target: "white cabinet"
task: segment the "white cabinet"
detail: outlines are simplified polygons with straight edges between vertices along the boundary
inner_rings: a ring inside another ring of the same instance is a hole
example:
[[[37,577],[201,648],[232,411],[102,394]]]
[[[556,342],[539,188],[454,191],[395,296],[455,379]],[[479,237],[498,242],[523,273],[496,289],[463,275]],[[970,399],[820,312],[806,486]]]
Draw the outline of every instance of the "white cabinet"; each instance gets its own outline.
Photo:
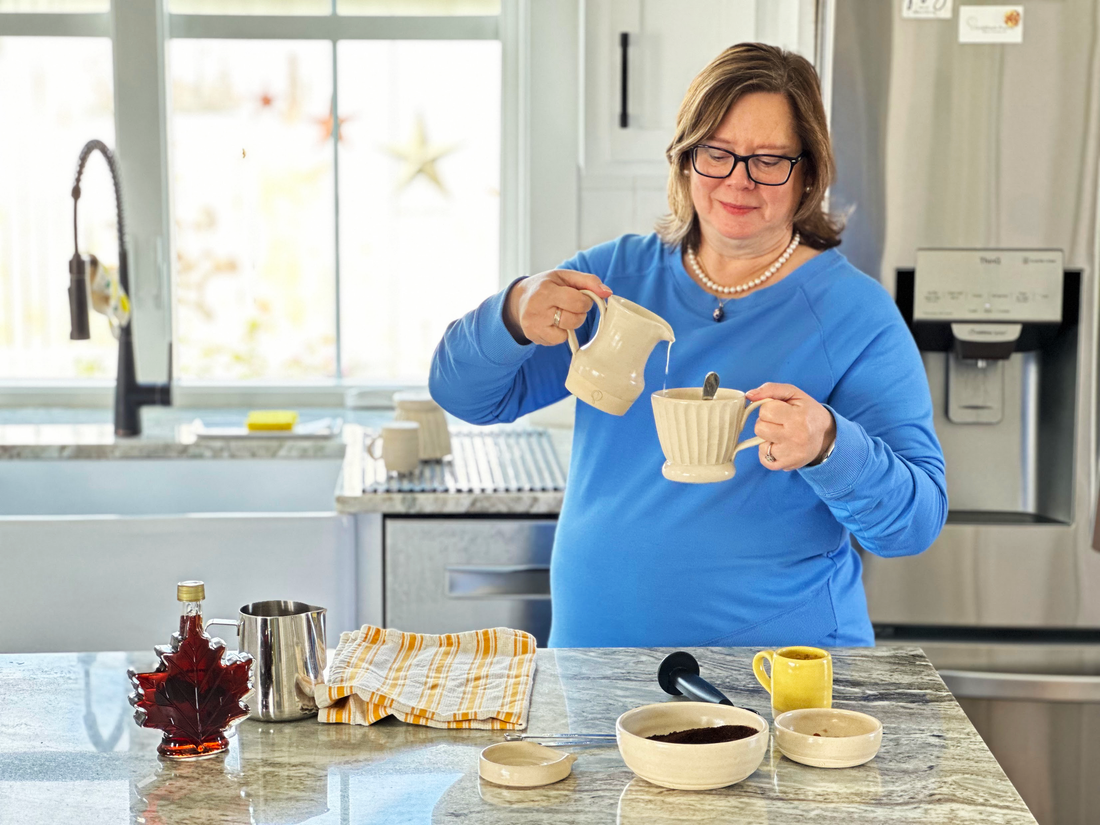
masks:
[[[674,130],[678,109],[688,86],[697,73],[726,48],[741,41],[763,41],[813,57],[815,0],[587,0],[582,6],[582,142],[580,164],[580,246],[587,247],[629,231],[646,233],[667,209],[665,190],[668,166],[664,154]],[[623,104],[624,61],[626,70],[625,111]]]
[[[686,89],[696,74],[728,45],[755,38],[755,0],[591,0],[585,4],[585,34],[584,171],[586,175],[663,174],[667,168],[663,155],[674,128],[677,111]],[[623,107],[624,65],[626,99]]]

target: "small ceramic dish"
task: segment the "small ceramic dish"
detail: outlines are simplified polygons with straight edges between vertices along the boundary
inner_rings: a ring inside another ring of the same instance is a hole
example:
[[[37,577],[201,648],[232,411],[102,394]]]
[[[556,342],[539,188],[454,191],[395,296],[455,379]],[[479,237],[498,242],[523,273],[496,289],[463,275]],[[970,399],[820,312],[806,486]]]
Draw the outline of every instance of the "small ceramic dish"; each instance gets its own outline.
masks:
[[[875,717],[859,712],[834,708],[805,708],[782,713],[774,719],[776,744],[785,756],[794,761],[811,766],[829,768],[843,768],[861,765],[871,760],[879,751],[882,735],[882,725]]]
[[[616,724],[617,741],[623,760],[636,775],[656,785],[683,790],[704,790],[724,787],[737,783],[752,774],[762,762],[769,742],[768,724],[759,714],[743,708],[702,702],[673,701],[639,707],[621,715]],[[717,727],[724,725],[745,725],[756,729],[757,733],[740,740],[707,744],[681,744],[649,740],[648,736],[701,727]]]
[[[483,779],[502,786],[518,788],[531,788],[555,783],[568,776],[577,757],[532,742],[522,741],[513,741],[491,745],[481,751],[479,762],[479,774]]]

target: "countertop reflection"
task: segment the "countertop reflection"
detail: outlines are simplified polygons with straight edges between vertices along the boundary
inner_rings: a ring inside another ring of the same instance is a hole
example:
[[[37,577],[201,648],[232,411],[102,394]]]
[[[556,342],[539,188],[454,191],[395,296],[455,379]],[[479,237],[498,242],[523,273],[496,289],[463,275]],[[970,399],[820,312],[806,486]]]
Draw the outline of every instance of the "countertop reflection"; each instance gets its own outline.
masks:
[[[758,771],[735,787],[703,792],[671,791],[633,777],[613,747],[581,749],[571,777],[554,785],[525,791],[496,787],[478,778],[476,757],[482,748],[503,738],[500,732],[434,730],[385,720],[369,728],[319,724],[312,720],[280,724],[240,723],[225,755],[193,762],[172,762],[156,757],[159,731],[139,729],[132,721],[126,667],[150,668],[153,654],[114,653],[0,655],[0,823],[119,822],[158,823],[427,823],[457,820],[481,823],[685,823],[742,821],[839,823],[968,822],[1034,823],[1033,818],[923,654],[916,648],[836,649],[834,704],[873,713],[885,724],[882,750],[870,764],[847,770],[814,769],[791,762],[772,747]],[[667,649],[539,650],[529,732],[612,731],[618,714],[632,707],[668,699],[656,685],[655,672]],[[705,675],[735,701],[771,717],[766,696],[751,673],[752,649],[694,649]]]

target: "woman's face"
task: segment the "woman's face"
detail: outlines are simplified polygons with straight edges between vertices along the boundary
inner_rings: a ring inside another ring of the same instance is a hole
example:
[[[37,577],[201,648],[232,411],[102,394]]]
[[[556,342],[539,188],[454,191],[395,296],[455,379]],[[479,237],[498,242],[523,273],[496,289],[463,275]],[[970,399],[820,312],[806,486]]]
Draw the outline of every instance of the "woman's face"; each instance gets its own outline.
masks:
[[[769,246],[787,235],[804,189],[804,162],[795,165],[790,179],[782,186],[758,185],[748,178],[744,162],[738,162],[732,174],[724,179],[707,178],[690,167],[692,199],[704,236],[716,240],[715,234],[731,240],[758,240]],[[786,96],[778,93],[756,92],[743,96],[730,108],[716,131],[703,142],[740,155],[771,154],[794,157],[801,153],[802,147],[796,134],[792,112]]]

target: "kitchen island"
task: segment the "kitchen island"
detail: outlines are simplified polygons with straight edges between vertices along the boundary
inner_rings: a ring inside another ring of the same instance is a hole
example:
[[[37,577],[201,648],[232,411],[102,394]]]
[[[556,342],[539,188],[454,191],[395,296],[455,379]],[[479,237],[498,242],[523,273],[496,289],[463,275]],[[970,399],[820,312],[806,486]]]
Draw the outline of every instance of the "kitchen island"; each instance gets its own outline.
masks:
[[[864,766],[843,770],[813,769],[787,760],[772,746],[759,769],[740,784],[716,791],[692,792],[661,789],[633,776],[613,746],[581,749],[571,777],[542,789],[510,790],[480,780],[476,760],[481,749],[504,738],[500,732],[442,731],[384,720],[371,728],[319,724],[312,720],[280,724],[240,723],[227,754],[195,762],[171,762],[157,758],[158,731],[139,729],[133,724],[125,668],[151,668],[153,653],[0,654],[0,823],[237,823],[502,823],[602,823],[799,822],[890,825],[894,823],[1034,823],[1034,819],[920,649],[885,645],[875,649],[835,649],[834,705],[870,713],[883,721],[884,735],[879,756]],[[618,714],[638,705],[673,700],[658,688],[655,675],[666,649],[539,650],[528,733],[612,732]],[[771,717],[767,697],[751,672],[752,648],[694,648],[704,675],[733,700]]]

